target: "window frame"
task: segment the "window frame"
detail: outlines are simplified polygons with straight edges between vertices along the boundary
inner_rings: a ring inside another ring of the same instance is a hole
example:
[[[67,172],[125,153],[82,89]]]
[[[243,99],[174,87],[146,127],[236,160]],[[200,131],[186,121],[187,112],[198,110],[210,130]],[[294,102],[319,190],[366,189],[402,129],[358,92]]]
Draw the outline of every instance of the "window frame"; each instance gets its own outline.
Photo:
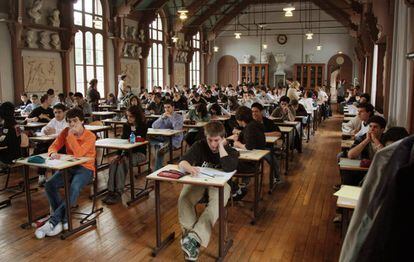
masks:
[[[159,86],[163,87],[165,83],[164,71],[165,67],[165,62],[164,60],[165,56],[164,27],[165,27],[163,19],[162,20],[161,16],[158,12],[156,18],[150,23],[149,28],[149,33],[150,45],[149,52],[146,63],[147,78],[146,79],[147,90],[150,91],[155,86]],[[154,76],[156,76],[156,81],[154,81]]]
[[[189,86],[192,87],[195,85],[197,87],[201,82],[201,38],[200,31],[196,31],[198,32],[192,37],[191,44],[193,48],[193,54],[192,59],[189,65]]]

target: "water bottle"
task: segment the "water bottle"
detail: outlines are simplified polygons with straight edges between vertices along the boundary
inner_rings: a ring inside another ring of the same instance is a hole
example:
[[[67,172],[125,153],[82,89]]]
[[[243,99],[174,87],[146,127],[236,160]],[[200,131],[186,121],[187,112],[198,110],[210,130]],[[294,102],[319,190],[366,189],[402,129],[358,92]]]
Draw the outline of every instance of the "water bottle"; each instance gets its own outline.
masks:
[[[131,132],[129,139],[130,144],[131,143],[135,143],[135,141],[136,137],[134,132]]]

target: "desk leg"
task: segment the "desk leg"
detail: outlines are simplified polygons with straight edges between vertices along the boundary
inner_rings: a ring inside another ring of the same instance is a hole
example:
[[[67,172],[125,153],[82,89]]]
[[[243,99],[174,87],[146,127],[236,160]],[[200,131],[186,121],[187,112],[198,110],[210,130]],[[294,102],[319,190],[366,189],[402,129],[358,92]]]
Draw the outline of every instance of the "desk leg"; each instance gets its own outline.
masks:
[[[226,255],[228,250],[229,250],[233,243],[232,239],[227,241],[225,239],[225,232],[226,234],[225,225],[225,217],[224,196],[224,187],[219,187],[219,239],[219,257],[218,255],[217,261],[222,261]]]
[[[175,236],[174,232],[170,234],[169,234],[167,238],[163,240],[161,240],[161,224],[160,203],[160,181],[156,180],[155,181],[155,193],[156,223],[156,246],[153,250],[152,255],[154,257],[163,249],[167,246],[174,241]]]
[[[172,163],[173,159],[173,145],[172,141],[173,137],[171,136],[169,136],[169,151],[170,163]]]
[[[65,200],[66,207],[65,212],[66,210],[67,220],[68,224],[69,232],[73,230],[72,217],[71,211],[70,196],[69,180],[67,174],[67,170],[65,169],[66,170],[62,170],[64,181]]]
[[[128,150],[129,158],[129,167],[130,185],[130,189],[131,197],[130,199],[127,203],[128,206],[137,201],[145,197],[149,196],[150,191],[151,193],[151,188],[147,188],[147,186],[144,187],[146,188],[137,188],[138,192],[139,191],[136,195],[135,192],[135,184],[133,172],[132,154],[132,150]]]
[[[311,115],[308,115],[307,122],[307,143],[309,142],[310,138],[310,121]]]
[[[274,146],[273,144],[270,151],[271,157],[271,162],[269,180],[269,189],[268,194],[272,194],[272,193],[274,189],[274,179],[273,175],[274,171],[274,167],[275,163],[274,164],[274,159],[276,156],[274,148]],[[279,171],[280,173],[280,170]]]
[[[29,170],[29,166],[24,166],[24,187],[26,200],[27,214],[28,221],[20,226],[22,227],[20,228],[26,229],[30,228],[33,221],[32,211],[31,194],[30,189]]]
[[[302,149],[303,133],[303,124],[304,123],[300,122],[300,133],[299,138],[300,142],[299,140],[299,146],[298,144],[299,148],[299,153],[302,153]]]
[[[289,142],[290,138],[289,133],[286,133],[286,137],[285,152],[286,150],[285,155],[286,153],[285,160],[285,175],[288,175],[288,169],[289,161],[290,141]]]

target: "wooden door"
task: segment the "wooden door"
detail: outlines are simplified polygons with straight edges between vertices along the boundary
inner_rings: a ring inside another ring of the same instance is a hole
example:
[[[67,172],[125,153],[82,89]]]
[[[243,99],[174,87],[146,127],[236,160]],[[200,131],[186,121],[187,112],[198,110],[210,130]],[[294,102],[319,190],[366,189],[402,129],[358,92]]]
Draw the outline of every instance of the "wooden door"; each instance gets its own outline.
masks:
[[[226,56],[221,57],[217,65],[218,82],[223,85],[227,85],[230,84],[233,86],[237,86],[238,82],[238,63],[235,57],[228,55],[224,55]]]

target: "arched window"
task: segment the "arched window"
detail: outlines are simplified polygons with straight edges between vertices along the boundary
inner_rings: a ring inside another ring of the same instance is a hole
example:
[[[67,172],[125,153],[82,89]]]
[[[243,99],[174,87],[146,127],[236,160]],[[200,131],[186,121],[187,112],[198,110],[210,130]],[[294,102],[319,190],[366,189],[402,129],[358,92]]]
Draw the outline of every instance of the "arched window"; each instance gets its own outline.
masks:
[[[200,55],[200,34],[198,31],[197,34],[193,36],[192,41],[192,45],[194,49],[194,51],[191,63],[189,68],[190,72],[190,87],[195,86],[193,85],[198,86],[199,83],[200,85],[200,66],[201,62]]]
[[[78,0],[74,5],[74,22],[75,28],[79,30],[75,35],[75,69],[76,91],[85,94],[90,80],[94,78],[98,79],[98,84],[97,88],[101,95],[101,96],[105,96],[104,79],[104,47],[103,12],[102,5],[100,0]]]
[[[149,29],[149,35],[152,43],[147,60],[147,89],[151,90],[153,86],[163,86],[163,42],[163,27],[161,18],[158,13],[156,19],[150,24]]]

